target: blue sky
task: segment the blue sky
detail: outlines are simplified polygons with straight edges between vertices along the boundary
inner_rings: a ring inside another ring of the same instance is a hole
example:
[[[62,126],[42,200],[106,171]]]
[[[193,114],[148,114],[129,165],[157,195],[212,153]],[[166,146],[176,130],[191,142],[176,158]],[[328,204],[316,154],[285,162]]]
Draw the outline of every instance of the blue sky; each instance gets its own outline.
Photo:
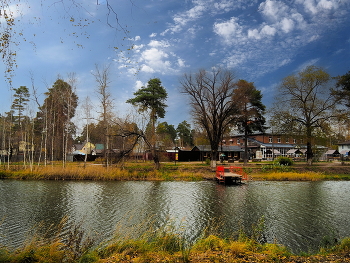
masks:
[[[111,82],[110,87],[117,115],[126,115],[130,106],[124,102],[133,96],[134,92],[152,78],[160,78],[169,95],[166,118],[160,120],[176,125],[184,120],[191,121],[185,97],[179,93],[179,80],[183,74],[218,66],[232,70],[238,79],[244,79],[255,84],[263,94],[263,101],[268,108],[272,103],[276,87],[283,77],[294,73],[309,65],[323,66],[332,76],[345,74],[350,68],[350,4],[348,0],[295,0],[291,1],[223,0],[110,0],[109,2],[118,16],[119,26],[112,11],[108,17],[108,7],[105,0],[87,0],[39,1],[35,0],[19,1],[13,0],[17,5],[12,6],[11,10],[19,21],[16,27],[16,32],[22,32],[24,36],[17,36],[17,67],[13,81],[14,89],[22,85],[32,87],[31,77],[40,94],[45,93],[60,74],[64,79],[71,72],[75,72],[77,77],[76,91],[81,102],[88,96],[96,104],[96,84],[91,73],[96,65],[110,65],[111,73]],[[0,113],[9,111],[12,99],[9,86],[2,77],[1,84],[3,93],[0,99]],[[30,111],[36,112],[34,105]],[[5,69],[2,63],[0,70]]]

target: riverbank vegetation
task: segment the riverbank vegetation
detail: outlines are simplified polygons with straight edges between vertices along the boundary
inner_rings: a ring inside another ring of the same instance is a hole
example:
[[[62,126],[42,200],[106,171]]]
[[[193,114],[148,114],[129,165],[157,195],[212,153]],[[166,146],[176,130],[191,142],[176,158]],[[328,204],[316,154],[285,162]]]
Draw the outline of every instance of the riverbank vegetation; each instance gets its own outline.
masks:
[[[312,254],[304,252],[300,254],[294,254],[283,245],[264,242],[263,233],[263,219],[257,225],[252,227],[250,234],[241,231],[229,237],[223,237],[215,233],[215,229],[205,229],[200,238],[193,241],[188,241],[180,228],[169,225],[155,229],[150,228],[140,234],[135,234],[143,225],[135,226],[130,229],[120,228],[110,240],[98,243],[92,238],[87,236],[81,225],[70,226],[67,234],[62,236],[63,223],[55,229],[56,233],[51,237],[35,234],[21,247],[17,249],[11,249],[0,246],[0,263],[18,263],[37,262],[54,263],[65,262],[70,263],[77,262],[81,263],[106,262],[136,262],[140,263],[153,262],[346,262],[350,261],[350,238],[345,238],[341,240],[326,238],[321,242],[323,245],[318,252]]]
[[[0,168],[0,179],[6,179],[35,180],[116,180],[120,181],[141,180],[166,181],[173,181],[178,180],[187,181],[214,180],[215,171],[206,163],[198,162],[184,162],[180,163],[164,162],[159,170],[154,169],[153,163],[149,162],[135,162],[129,161],[116,166],[112,166],[106,167],[98,163],[90,163],[84,166],[84,163],[76,162],[67,163],[64,168],[60,162],[51,162],[48,166],[40,165],[26,166],[22,163],[16,163],[9,166],[5,165]],[[258,162],[245,165],[242,163],[222,164],[226,166],[232,165],[237,166],[242,166],[249,175],[251,180],[290,181],[310,181],[333,180],[350,180],[350,165],[347,163],[343,164],[339,163],[316,163],[311,166],[296,163],[288,165],[285,165],[274,162]]]

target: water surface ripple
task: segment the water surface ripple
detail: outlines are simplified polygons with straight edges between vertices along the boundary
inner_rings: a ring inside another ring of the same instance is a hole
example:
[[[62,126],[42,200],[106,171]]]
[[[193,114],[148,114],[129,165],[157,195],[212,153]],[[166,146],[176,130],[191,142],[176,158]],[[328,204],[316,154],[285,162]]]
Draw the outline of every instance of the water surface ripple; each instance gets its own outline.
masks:
[[[350,182],[252,182],[239,186],[223,186],[210,181],[196,182],[108,182],[68,181],[22,181],[0,180],[0,244],[12,247],[20,246],[35,226],[42,224],[46,227],[58,224],[63,217],[67,216],[69,224],[80,223],[87,232],[96,234],[102,239],[111,237],[115,231],[145,224],[145,228],[163,226],[171,223],[189,239],[194,240],[207,228],[215,223],[220,226],[217,231],[226,236],[237,234],[239,229],[251,230],[251,226],[261,220],[265,222],[264,236],[268,242],[276,242],[287,246],[296,252],[317,249],[323,237],[330,236],[341,238],[350,235],[350,204],[349,200]]]

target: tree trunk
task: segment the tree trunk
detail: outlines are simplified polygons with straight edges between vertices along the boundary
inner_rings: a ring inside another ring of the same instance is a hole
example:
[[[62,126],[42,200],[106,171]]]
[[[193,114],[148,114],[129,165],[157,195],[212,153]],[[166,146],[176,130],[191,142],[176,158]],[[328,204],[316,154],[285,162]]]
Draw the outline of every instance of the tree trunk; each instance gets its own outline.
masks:
[[[248,145],[247,141],[248,139],[247,128],[245,128],[244,143],[244,165],[247,165],[248,159]]]
[[[310,127],[307,127],[307,132],[306,130],[307,136],[307,163],[308,165],[312,165],[313,157],[312,147],[311,145],[312,135],[312,131]],[[309,126],[311,126],[310,124]]]
[[[211,160],[211,164],[210,162],[211,168],[215,169],[217,164],[217,155],[218,151],[214,149],[214,151],[212,148]]]
[[[307,163],[308,165],[312,165],[313,160],[313,156],[312,147],[310,141],[308,141],[307,144]]]

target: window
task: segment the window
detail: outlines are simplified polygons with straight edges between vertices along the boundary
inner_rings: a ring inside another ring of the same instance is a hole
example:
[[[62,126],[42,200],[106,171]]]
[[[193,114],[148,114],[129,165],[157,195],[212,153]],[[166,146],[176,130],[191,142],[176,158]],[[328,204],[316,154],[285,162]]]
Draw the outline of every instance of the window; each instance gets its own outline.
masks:
[[[269,143],[272,143],[272,137],[269,137]]]
[[[293,143],[296,144],[296,139],[293,139]]]
[[[286,138],[286,143],[289,143],[289,138]]]
[[[237,139],[237,145],[240,145],[240,139]]]
[[[277,138],[277,142],[280,143],[281,143],[281,138]]]

